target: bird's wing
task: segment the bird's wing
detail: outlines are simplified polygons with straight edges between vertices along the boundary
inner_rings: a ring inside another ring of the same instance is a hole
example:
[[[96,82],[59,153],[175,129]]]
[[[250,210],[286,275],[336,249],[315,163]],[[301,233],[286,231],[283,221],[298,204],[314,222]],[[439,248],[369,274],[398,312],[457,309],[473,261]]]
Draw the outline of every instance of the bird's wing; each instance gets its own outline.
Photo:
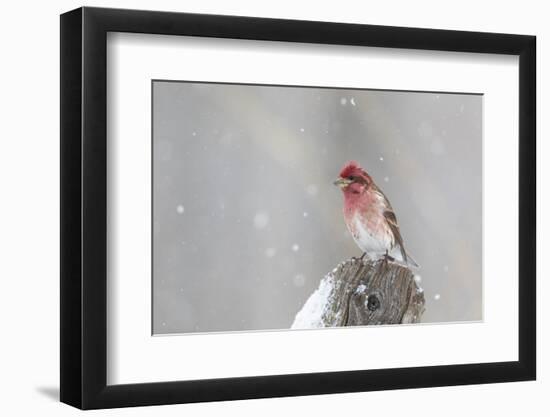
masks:
[[[400,232],[396,217],[394,212],[389,205],[390,209],[384,211],[384,216],[387,222],[394,237],[396,244],[399,245],[400,251],[405,263],[408,263],[406,250],[405,250],[402,237]]]
[[[373,183],[372,186],[377,193],[382,197],[385,206],[384,215],[385,219],[389,226],[393,236],[395,244],[398,245],[404,262],[409,264],[409,257],[405,249],[402,237],[400,231],[396,216],[394,211],[389,200],[379,187]],[[411,259],[414,265],[419,266],[415,261]]]

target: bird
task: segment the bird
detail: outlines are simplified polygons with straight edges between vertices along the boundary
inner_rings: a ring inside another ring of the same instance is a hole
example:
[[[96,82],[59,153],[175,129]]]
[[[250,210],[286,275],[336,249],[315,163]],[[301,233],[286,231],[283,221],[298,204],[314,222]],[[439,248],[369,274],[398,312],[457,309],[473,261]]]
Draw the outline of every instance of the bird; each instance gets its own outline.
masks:
[[[334,184],[342,190],[344,198],[343,214],[345,223],[356,244],[363,251],[362,260],[365,256],[372,261],[383,259],[418,268],[419,266],[413,258],[406,251],[395,213],[388,199],[367,172],[355,161],[348,161],[341,170],[339,176]]]

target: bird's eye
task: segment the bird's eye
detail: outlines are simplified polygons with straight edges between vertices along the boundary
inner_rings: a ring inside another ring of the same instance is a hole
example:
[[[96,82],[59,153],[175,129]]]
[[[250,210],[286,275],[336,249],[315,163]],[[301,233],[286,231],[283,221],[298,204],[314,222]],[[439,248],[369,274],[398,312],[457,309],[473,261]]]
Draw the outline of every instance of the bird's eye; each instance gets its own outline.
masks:
[[[354,176],[348,176],[348,180],[352,181],[356,178]]]

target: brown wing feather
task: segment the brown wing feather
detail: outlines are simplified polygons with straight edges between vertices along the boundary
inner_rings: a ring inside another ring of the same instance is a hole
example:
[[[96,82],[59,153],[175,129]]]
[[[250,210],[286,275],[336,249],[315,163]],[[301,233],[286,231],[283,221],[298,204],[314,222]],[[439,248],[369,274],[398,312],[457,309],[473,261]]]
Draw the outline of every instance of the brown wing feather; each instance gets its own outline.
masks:
[[[408,262],[407,254],[404,245],[403,240],[399,228],[396,216],[390,203],[388,199],[378,186],[377,187],[374,183],[370,186],[383,197],[386,208],[383,214],[389,226],[394,238],[395,243],[398,245],[404,261]]]
[[[399,228],[395,214],[392,210],[385,210],[384,215],[396,242],[399,247],[404,261],[407,262],[407,255],[404,247],[403,240]]]

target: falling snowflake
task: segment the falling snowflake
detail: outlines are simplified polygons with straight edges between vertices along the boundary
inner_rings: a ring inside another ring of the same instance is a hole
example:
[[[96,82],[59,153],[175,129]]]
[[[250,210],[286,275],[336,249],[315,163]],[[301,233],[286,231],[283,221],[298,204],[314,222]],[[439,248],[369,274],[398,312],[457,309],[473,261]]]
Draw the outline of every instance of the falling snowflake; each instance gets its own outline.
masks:
[[[185,210],[184,206],[182,205],[178,205],[176,209],[177,213],[179,214],[183,214]]]
[[[384,161],[384,158],[382,156],[378,159],[381,161]]]
[[[384,177],[384,182],[389,182],[389,177],[385,176],[387,177]]]
[[[303,132],[301,133],[305,132],[305,130],[302,126],[302,128],[300,128],[300,132]]]
[[[340,104],[343,106],[345,106],[347,103],[347,99],[345,98],[341,98],[340,100]]]
[[[304,212],[303,215],[304,218],[308,217],[308,213],[306,212]]]
[[[264,229],[269,223],[269,217],[268,213],[264,211],[261,211],[256,213],[253,220],[254,226],[257,229]]]
[[[298,244],[294,243],[296,244],[293,244],[291,248],[292,250],[292,251],[296,252],[299,251],[300,248]]]
[[[265,255],[269,258],[271,258],[275,256],[276,254],[276,249],[274,248],[267,248],[265,251]]]
[[[436,300],[436,301],[440,299],[440,294],[435,294],[434,296],[434,300]]]
[[[298,287],[300,287],[304,286],[305,282],[305,276],[302,274],[297,274],[293,279],[293,284]]]
[[[415,282],[419,284],[420,283],[422,279],[420,275],[416,274],[414,277]]]
[[[192,136],[196,136],[198,134],[196,132],[192,132]]]
[[[356,106],[356,104],[354,99],[353,96],[350,100],[350,103],[353,105],[351,106]]]

